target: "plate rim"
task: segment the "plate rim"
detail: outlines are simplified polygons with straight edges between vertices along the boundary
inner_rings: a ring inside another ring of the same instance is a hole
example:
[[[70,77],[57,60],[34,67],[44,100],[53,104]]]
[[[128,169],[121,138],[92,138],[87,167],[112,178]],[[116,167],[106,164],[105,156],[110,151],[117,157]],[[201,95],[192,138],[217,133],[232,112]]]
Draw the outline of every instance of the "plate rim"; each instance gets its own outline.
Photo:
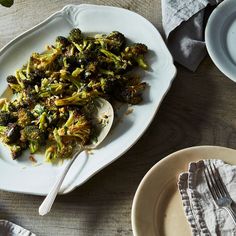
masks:
[[[221,65],[221,63],[217,57],[216,55],[215,57],[214,49],[211,44],[210,41],[211,37],[212,37],[210,32],[211,30],[211,28],[214,22],[217,17],[217,15],[221,13],[222,9],[227,6],[227,5],[232,3],[236,3],[234,0],[226,0],[224,1],[223,1],[214,9],[209,18],[205,29],[205,38],[206,48],[209,55],[216,67],[225,75],[231,80],[234,82],[236,82],[236,75],[227,70],[228,69]],[[236,7],[236,4],[235,5]]]
[[[65,11],[72,7],[79,9],[93,8],[103,8],[122,11],[129,13],[127,14],[132,14],[138,17],[151,27],[153,31],[161,37],[164,45],[165,43],[161,35],[157,29],[152,23],[142,16],[137,13],[124,8],[105,5],[85,4],[69,4],[64,6],[61,10],[55,12],[39,23],[27,30],[17,36],[11,40],[4,46],[0,49],[0,57],[12,46],[20,40],[22,39],[30,33],[33,32],[39,28],[44,26],[56,17],[65,13]],[[163,100],[171,87],[173,81],[177,74],[177,70],[174,64],[172,55],[170,53],[166,45],[165,44],[166,55],[165,53],[167,59],[166,62],[170,67],[172,71],[168,79],[168,85],[165,93],[160,96],[160,100],[159,104],[155,108],[155,112],[153,112],[148,124],[142,132],[135,138],[134,142],[119,155],[118,155],[112,160],[105,165],[98,169],[94,172],[89,177],[77,184],[76,180],[74,185],[72,184],[68,187],[62,192],[59,194],[66,194],[72,191],[86,182],[96,174],[116,160],[129,150],[141,137],[146,131],[152,122],[155,117],[158,110]],[[11,192],[28,194],[44,196],[45,194],[38,193],[33,191],[24,191],[26,190],[21,191],[12,189],[6,189],[1,188],[1,190]],[[74,186],[71,189],[70,186]]]
[[[153,172],[154,172],[160,168],[165,162],[171,162],[171,160],[176,158],[182,153],[190,151],[209,149],[215,149],[215,148],[227,151],[232,151],[236,152],[236,150],[235,149],[221,146],[207,145],[199,145],[197,146],[192,146],[178,150],[166,156],[159,161],[150,168],[143,177],[138,186],[135,193],[132,204],[131,211],[131,224],[134,236],[139,236],[136,221],[136,212],[138,204],[139,196],[142,192],[142,189],[143,187],[149,179]],[[204,159],[206,158],[202,158],[200,159]]]

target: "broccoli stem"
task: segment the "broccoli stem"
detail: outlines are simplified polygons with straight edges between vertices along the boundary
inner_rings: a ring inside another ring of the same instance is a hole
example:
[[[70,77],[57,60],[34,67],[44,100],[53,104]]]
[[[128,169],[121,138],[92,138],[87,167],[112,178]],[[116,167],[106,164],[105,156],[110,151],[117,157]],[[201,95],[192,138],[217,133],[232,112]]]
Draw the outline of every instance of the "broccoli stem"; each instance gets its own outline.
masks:
[[[40,117],[39,120],[39,129],[43,130],[47,127],[46,118],[47,116],[46,112],[43,112]]]
[[[148,69],[148,65],[144,60],[144,58],[141,54],[139,57],[135,58],[135,60],[142,69],[147,70]]]
[[[66,122],[63,127],[67,127],[71,125],[74,121],[74,111],[69,111],[69,117],[67,121]]]
[[[121,61],[121,58],[118,56],[117,56],[109,51],[105,49],[101,48],[103,49],[100,49],[100,53],[101,52],[105,55],[113,60],[114,62]]]
[[[34,142],[30,141],[29,144],[30,153],[32,153],[32,154],[36,152],[39,148],[39,144],[36,142]]]
[[[63,99],[59,99],[55,101],[55,105],[57,106],[74,105],[83,105],[90,101],[93,98],[99,95],[98,94],[96,91],[90,92],[81,91],[83,92],[78,92],[71,96]]]
[[[58,130],[55,128],[53,132],[54,138],[57,144],[58,149],[61,150],[63,148],[63,144],[61,138],[58,133]]]

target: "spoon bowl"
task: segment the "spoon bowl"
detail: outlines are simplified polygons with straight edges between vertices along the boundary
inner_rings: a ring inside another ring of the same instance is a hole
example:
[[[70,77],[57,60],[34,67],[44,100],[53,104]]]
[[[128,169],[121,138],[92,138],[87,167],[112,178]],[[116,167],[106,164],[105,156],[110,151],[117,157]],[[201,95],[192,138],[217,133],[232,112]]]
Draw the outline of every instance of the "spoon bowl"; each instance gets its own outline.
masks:
[[[114,113],[112,105],[106,100],[102,98],[98,98],[94,101],[96,102],[96,107],[98,108],[96,112],[95,111],[92,118],[93,122],[97,125],[98,131],[98,135],[96,138],[96,142],[92,142],[91,144],[83,146],[78,145],[78,149],[75,152],[73,156],[68,162],[65,167],[65,168],[57,180],[54,184],[46,197],[42,203],[39,208],[39,215],[45,215],[50,211],[56,197],[59,191],[65,177],[75,159],[79,156],[79,154],[85,150],[89,150],[94,149],[99,146],[104,139],[105,139],[109,132],[113,123],[114,115]]]

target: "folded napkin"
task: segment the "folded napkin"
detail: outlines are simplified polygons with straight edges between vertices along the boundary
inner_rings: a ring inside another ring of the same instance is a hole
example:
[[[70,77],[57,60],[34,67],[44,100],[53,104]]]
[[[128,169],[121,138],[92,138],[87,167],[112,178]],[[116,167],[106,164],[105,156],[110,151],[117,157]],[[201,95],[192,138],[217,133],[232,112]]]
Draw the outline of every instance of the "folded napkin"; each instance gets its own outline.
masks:
[[[228,191],[233,200],[236,202],[236,166],[232,166],[227,164],[220,160],[202,160],[195,163],[193,162],[189,164],[188,172],[183,173],[179,176],[179,180],[178,185],[182,200],[184,211],[191,228],[193,236],[236,236],[236,228],[234,223],[227,211],[223,209],[219,209],[214,203],[213,199],[207,185],[204,174],[204,165],[209,163],[210,161],[214,163],[219,172],[222,179],[225,184]],[[236,204],[235,207],[233,203],[232,207],[235,209]]]
[[[162,22],[167,41],[167,45],[169,48],[174,58],[174,60],[191,70],[194,72],[206,54],[206,50],[204,40],[204,34],[205,22],[209,15],[204,9],[208,6],[215,6],[223,0],[162,0]]]
[[[0,220],[0,236],[36,236],[36,235],[25,229],[11,222],[4,220]]]

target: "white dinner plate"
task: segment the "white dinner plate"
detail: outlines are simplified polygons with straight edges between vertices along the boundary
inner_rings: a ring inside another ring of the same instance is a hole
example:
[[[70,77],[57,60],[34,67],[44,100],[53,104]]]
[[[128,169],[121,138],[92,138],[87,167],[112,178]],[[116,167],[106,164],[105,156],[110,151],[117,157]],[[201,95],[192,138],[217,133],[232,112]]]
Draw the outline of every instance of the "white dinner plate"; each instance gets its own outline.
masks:
[[[149,49],[147,60],[151,69],[146,72],[142,72],[142,77],[149,85],[144,94],[144,100],[141,105],[133,106],[133,113],[124,116],[119,124],[114,127],[111,132],[99,148],[89,155],[83,154],[75,161],[63,183],[60,193],[67,193],[83,183],[100,170],[114,161],[130,148],[141,136],[147,128],[154,117],[156,112],[169,88],[176,73],[172,58],[160,34],[152,24],[140,15],[125,9],[107,6],[85,5],[69,5],[64,7],[61,11],[57,12],[38,25],[24,33],[12,41],[0,51],[0,72],[1,80],[0,93],[2,97],[7,96],[7,86],[6,79],[7,75],[12,74],[26,62],[33,51],[41,52],[46,44],[53,43],[58,35],[62,35],[67,36],[70,30],[74,27],[79,27],[85,34],[108,33],[115,30],[123,33],[130,41],[143,43],[147,45]],[[62,165],[53,165],[43,162],[43,155],[35,155],[38,162],[34,166],[28,159],[29,156],[25,155],[25,157],[15,161],[11,160],[10,154],[7,148],[2,145],[0,147],[0,189],[10,191],[40,195],[46,195],[59,174],[64,167],[65,163]]]
[[[202,159],[220,159],[229,164],[236,164],[236,150],[215,146],[198,146],[181,150],[167,156],[151,168],[144,177],[137,190],[133,201],[132,210],[132,227],[134,236],[191,236],[191,231],[184,214],[181,199],[177,186],[177,182],[179,174],[188,170],[188,163]]]
[[[208,20],[205,33],[205,37],[207,49],[210,56],[217,67],[228,77],[232,80],[236,82],[236,48],[235,44],[236,40],[236,0],[225,0],[213,11]]]

